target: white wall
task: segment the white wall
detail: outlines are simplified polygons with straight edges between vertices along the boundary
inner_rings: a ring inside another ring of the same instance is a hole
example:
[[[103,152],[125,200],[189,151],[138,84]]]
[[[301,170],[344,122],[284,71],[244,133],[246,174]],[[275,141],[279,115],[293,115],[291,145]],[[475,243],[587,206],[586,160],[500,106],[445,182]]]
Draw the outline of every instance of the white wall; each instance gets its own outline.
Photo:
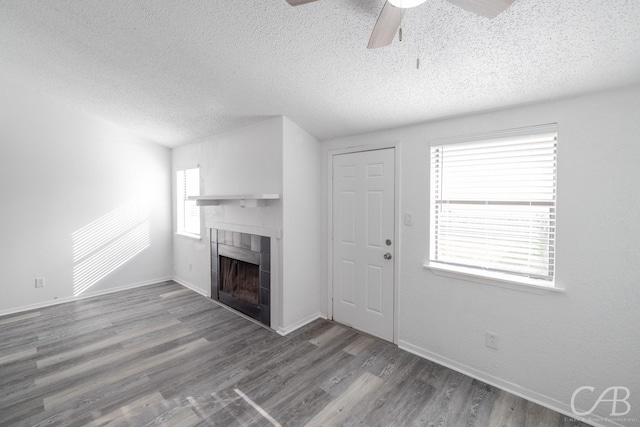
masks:
[[[320,195],[320,146],[317,140],[286,117],[284,118],[283,153],[283,222],[284,234],[283,257],[283,319],[282,324],[287,331],[320,316],[321,306],[321,272],[326,267],[320,264],[321,254],[319,223],[321,218]]]
[[[71,299],[76,294],[83,296],[107,291],[126,286],[166,280],[171,274],[170,209],[170,153],[168,149],[142,140],[109,123],[71,108],[13,82],[0,80],[0,218],[0,285],[1,289],[0,314]],[[76,232],[120,208],[118,218],[94,233],[81,235]],[[36,276],[46,277],[46,287],[36,289],[33,282]],[[83,276],[76,270],[85,266],[89,275]],[[107,260],[127,261],[118,267]],[[88,244],[85,251],[79,251],[81,243]],[[103,269],[110,273],[101,279]]]
[[[173,193],[173,210],[175,219],[175,174],[177,170],[200,166],[201,195],[257,194],[268,193],[282,194],[282,117],[275,117],[235,131],[204,139],[195,143],[172,149]],[[282,200],[268,202],[268,206],[255,208],[241,208],[238,202],[227,203],[201,210],[201,233],[202,239],[198,240],[175,234],[173,240],[175,278],[180,282],[210,297],[210,254],[208,232],[204,222],[220,222],[282,229]],[[174,220],[174,234],[176,225]]]
[[[570,413],[571,394],[580,386],[594,386],[594,395],[585,392],[577,402],[583,411],[589,409],[608,386],[625,386],[631,390],[631,412],[623,417],[637,421],[618,420],[618,425],[636,425],[640,415],[640,333],[637,328],[640,323],[640,225],[640,86],[622,90],[430,123],[324,142],[322,193],[326,205],[327,183],[327,152],[333,149],[377,143],[401,142],[401,212],[414,212],[415,227],[401,226],[401,250],[399,292],[399,343],[403,347],[566,413]],[[429,141],[433,139],[558,122],[557,282],[567,293],[548,292],[540,295],[437,276],[422,266],[428,255]],[[484,346],[486,330],[499,334],[499,349],[495,351]],[[602,417],[610,416],[611,404],[602,403],[595,412]],[[327,216],[323,210],[323,253],[326,261]],[[617,425],[613,422],[600,421],[606,425]]]

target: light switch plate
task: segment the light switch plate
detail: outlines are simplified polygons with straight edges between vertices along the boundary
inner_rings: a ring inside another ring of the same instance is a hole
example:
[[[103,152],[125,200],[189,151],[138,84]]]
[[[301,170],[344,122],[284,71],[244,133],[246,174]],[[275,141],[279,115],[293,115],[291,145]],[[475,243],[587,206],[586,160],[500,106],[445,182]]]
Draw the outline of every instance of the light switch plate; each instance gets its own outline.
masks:
[[[412,212],[405,212],[403,216],[404,220],[404,225],[407,226],[412,226],[414,225],[413,214]]]

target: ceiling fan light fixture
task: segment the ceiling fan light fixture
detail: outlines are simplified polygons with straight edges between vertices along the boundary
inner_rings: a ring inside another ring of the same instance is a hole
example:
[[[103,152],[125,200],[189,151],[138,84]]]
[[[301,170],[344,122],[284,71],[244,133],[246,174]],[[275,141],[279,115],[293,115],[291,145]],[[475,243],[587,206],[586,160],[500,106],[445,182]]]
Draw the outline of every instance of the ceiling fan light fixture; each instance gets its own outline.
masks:
[[[418,6],[426,1],[427,0],[388,0],[392,5],[396,7],[405,9],[408,8],[412,8]]]

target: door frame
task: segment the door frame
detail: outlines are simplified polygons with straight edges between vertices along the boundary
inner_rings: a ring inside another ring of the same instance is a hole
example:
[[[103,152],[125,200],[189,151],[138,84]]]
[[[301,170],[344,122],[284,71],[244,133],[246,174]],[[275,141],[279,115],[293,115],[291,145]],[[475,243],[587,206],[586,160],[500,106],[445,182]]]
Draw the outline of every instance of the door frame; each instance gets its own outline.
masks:
[[[333,274],[333,164],[334,156],[340,155],[387,149],[394,149],[394,234],[395,236],[393,264],[394,268],[393,281],[393,294],[394,298],[393,311],[393,343],[398,345],[398,334],[399,330],[398,319],[399,274],[401,250],[400,225],[400,168],[401,164],[400,159],[401,144],[399,140],[393,142],[365,144],[338,149],[329,149],[327,155],[327,202],[328,229],[327,235],[328,257],[328,283],[327,318],[333,320],[333,297],[334,293]]]

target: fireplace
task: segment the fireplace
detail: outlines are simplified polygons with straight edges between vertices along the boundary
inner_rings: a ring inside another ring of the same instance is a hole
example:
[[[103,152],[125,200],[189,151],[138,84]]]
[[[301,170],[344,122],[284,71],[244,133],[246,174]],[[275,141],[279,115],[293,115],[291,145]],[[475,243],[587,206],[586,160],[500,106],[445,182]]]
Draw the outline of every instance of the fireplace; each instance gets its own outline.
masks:
[[[253,264],[219,255],[219,292],[232,296],[244,304],[248,304],[252,307],[259,308],[259,265]]]
[[[259,321],[270,327],[270,238],[268,237],[216,229],[210,229],[211,251],[211,276],[212,298]]]

